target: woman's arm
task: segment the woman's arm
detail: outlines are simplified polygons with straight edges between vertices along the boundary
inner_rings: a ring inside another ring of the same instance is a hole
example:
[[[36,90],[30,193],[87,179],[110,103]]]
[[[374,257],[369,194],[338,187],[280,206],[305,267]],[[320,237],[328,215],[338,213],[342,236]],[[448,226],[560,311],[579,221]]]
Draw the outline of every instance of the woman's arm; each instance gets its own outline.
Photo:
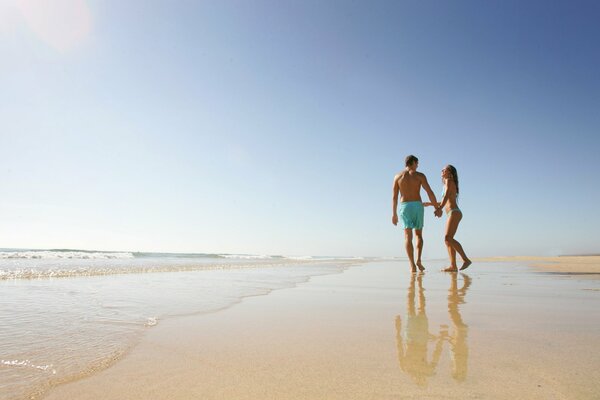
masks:
[[[439,209],[442,209],[448,200],[449,196],[449,185],[447,180],[444,184],[445,191],[444,189],[444,195],[439,205],[440,206],[435,208]]]

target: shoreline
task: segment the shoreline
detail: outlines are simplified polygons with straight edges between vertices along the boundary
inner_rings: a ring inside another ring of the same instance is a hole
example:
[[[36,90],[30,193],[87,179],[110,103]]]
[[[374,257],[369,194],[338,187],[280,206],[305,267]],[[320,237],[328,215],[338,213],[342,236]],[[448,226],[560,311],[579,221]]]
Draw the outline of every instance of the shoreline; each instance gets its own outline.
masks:
[[[125,360],[153,330],[180,318],[198,318],[211,313],[220,313],[249,299],[268,295],[283,289],[290,289],[308,282],[316,276],[341,274],[347,269],[360,264],[365,261],[343,261],[335,263],[328,261],[318,263],[300,262],[279,268],[270,266],[236,269],[222,273],[218,270],[204,270],[193,273],[188,271],[166,274],[161,277],[156,274],[140,274],[138,279],[132,274],[120,274],[112,276],[79,277],[75,279],[63,278],[55,280],[28,280],[16,281],[17,285],[34,283],[59,285],[57,292],[75,293],[78,282],[92,282],[96,291],[101,291],[103,287],[110,286],[112,291],[106,292],[99,299],[111,313],[115,304],[124,308],[133,300],[139,299],[152,300],[146,294],[136,290],[132,285],[141,288],[160,278],[160,285],[165,291],[178,292],[176,296],[161,296],[155,292],[152,297],[159,300],[144,304],[144,308],[130,314],[120,314],[121,319],[106,319],[106,326],[127,327],[120,331],[121,339],[104,342],[92,332],[86,331],[86,335],[81,337],[77,343],[88,343],[77,348],[80,353],[72,352],[66,355],[74,357],[74,363],[64,363],[57,365],[51,361],[46,363],[60,372],[40,372],[36,376],[35,370],[0,364],[0,367],[11,368],[2,372],[14,371],[22,375],[11,379],[16,384],[10,388],[7,399],[43,398],[55,388],[87,380]],[[87,307],[80,310],[79,316],[103,325],[94,308]],[[112,297],[118,287],[128,287],[137,297]],[[95,348],[107,349],[101,343],[112,345],[117,350],[95,358]],[[11,355],[9,360],[29,359],[27,355]],[[140,325],[148,316],[152,316],[153,324]],[[127,317],[144,317],[131,322]],[[21,349],[28,348],[17,344],[11,348]],[[165,306],[158,311],[155,306],[161,303]],[[57,346],[48,350],[61,349]],[[58,350],[53,355],[62,353]],[[29,379],[33,384],[27,385]],[[184,283],[180,280],[187,277]],[[155,327],[156,320],[160,321]]]
[[[451,398],[514,398],[533,390],[531,398],[583,398],[599,391],[592,383],[600,379],[600,366],[590,350],[598,344],[597,323],[600,319],[595,302],[595,292],[579,291],[580,281],[544,277],[551,285],[566,288],[572,298],[548,297],[547,286],[532,287],[531,283],[540,279],[527,270],[491,264],[470,275],[437,273],[437,263],[429,262],[430,273],[410,275],[404,262],[354,265],[337,274],[316,276],[287,290],[275,290],[267,296],[252,297],[225,310],[209,314],[167,320],[147,332],[140,344],[116,364],[87,378],[55,387],[43,399],[139,399],[154,398],[187,399],[304,399],[319,398],[340,399],[397,398],[418,399],[427,396]],[[431,338],[439,329],[438,360],[433,364],[421,364],[422,358],[428,359],[434,346]],[[533,299],[530,309],[510,300],[524,293]],[[578,313],[573,314],[566,305],[576,301]],[[419,303],[419,311],[413,316],[415,303]],[[573,367],[564,372],[564,362]],[[508,387],[503,384],[507,379],[514,383]]]

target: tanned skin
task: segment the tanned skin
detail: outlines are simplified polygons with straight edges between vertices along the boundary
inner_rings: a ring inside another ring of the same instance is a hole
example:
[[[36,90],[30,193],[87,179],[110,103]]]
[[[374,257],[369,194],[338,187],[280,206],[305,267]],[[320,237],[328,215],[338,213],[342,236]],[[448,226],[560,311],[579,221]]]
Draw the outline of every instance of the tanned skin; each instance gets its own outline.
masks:
[[[397,226],[398,220],[397,209],[399,195],[401,202],[417,201],[422,202],[420,193],[422,187],[426,191],[431,203],[438,204],[435,195],[429,185],[425,175],[417,171],[419,161],[415,161],[394,177],[393,190],[393,210],[392,223]],[[417,272],[417,266],[421,272],[425,270],[421,260],[423,245],[422,229],[413,229],[417,238],[416,242],[417,248],[417,258],[416,263],[414,257],[414,250],[412,242],[413,234],[412,229],[405,229],[405,247],[409,260],[412,272]],[[438,218],[442,214],[441,210],[436,210],[435,214]]]
[[[424,206],[432,205],[436,207],[436,212],[440,211],[444,208],[448,216],[445,232],[445,242],[449,256],[450,264],[447,268],[443,269],[444,272],[458,272],[456,257],[457,252],[461,256],[463,263],[460,270],[468,268],[472,263],[465,253],[461,244],[454,238],[463,215],[461,211],[450,211],[458,208],[457,201],[457,188],[452,178],[452,172],[447,166],[441,171],[441,175],[444,182],[444,196],[440,204],[432,203],[424,203]]]

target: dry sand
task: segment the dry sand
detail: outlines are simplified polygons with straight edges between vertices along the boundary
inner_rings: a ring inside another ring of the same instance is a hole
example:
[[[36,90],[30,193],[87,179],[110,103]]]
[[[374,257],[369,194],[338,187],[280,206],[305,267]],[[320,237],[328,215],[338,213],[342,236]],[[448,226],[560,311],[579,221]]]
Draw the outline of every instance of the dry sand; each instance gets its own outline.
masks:
[[[587,275],[590,277],[600,278],[600,256],[566,256],[554,257],[516,256],[514,257],[492,257],[475,259],[475,261],[482,262],[523,262],[542,271],[561,273],[568,274]]]
[[[57,387],[48,394],[46,400],[125,399],[494,399],[588,399],[600,397],[600,379],[598,294],[564,286],[574,282],[549,276],[532,278],[526,271],[503,264],[474,264],[469,275],[431,272],[411,278],[404,263],[390,262],[354,267],[341,274],[315,277],[295,288],[276,291],[266,296],[249,298],[229,309],[210,314],[161,321],[128,356],[113,366],[88,378]],[[555,285],[564,296],[560,299],[543,285]],[[442,263],[429,269],[440,270]]]

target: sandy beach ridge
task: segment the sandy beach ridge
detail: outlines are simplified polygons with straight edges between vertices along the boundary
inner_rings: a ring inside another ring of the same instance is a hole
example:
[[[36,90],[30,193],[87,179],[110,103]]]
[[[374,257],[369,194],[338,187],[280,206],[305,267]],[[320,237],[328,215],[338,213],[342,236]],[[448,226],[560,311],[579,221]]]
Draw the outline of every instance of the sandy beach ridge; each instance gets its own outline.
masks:
[[[559,256],[551,257],[529,256],[512,256],[475,258],[474,262],[524,262],[528,265],[541,271],[565,274],[580,275],[586,275],[589,277],[594,277],[600,279],[600,256],[596,255],[579,255],[575,256]]]

